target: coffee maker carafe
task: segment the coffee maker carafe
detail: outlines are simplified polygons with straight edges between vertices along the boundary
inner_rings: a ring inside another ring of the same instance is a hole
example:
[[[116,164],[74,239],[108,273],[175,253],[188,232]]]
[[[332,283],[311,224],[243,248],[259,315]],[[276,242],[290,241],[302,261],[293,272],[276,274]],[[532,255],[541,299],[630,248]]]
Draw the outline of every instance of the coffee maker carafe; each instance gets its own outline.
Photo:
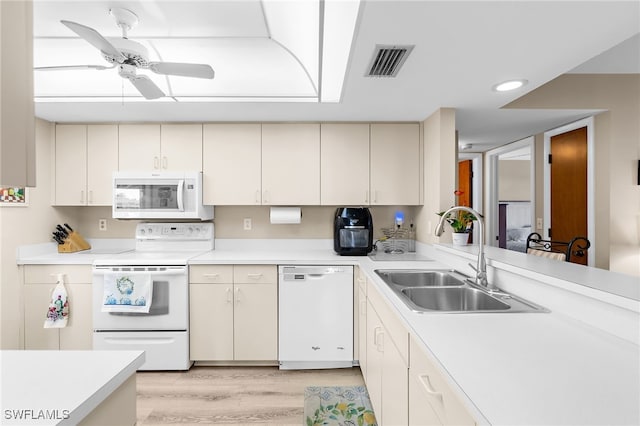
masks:
[[[373,227],[371,214],[368,208],[360,207],[341,207],[336,210],[334,222],[334,251],[340,255],[348,255],[363,256],[371,252],[373,245]]]

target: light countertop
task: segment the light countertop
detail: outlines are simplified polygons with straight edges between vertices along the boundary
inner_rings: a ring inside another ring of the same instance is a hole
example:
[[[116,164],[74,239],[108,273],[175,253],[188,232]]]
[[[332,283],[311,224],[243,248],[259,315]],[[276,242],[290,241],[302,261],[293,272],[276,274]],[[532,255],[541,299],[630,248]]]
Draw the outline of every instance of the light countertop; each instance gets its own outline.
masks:
[[[508,291],[549,308],[550,313],[483,313],[473,314],[417,313],[410,311],[393,291],[375,274],[375,269],[434,268],[452,268],[470,274],[467,263],[474,260],[473,249],[458,251],[443,247],[420,245],[418,259],[406,257],[393,261],[379,261],[363,256],[337,256],[328,241],[254,240],[216,240],[216,249],[191,259],[190,264],[351,264],[360,266],[386,301],[428,352],[436,358],[442,371],[447,373],[451,385],[467,397],[466,404],[479,420],[498,425],[617,424],[640,424],[640,353],[637,337],[640,333],[638,301],[579,284],[580,280],[603,279],[619,275],[584,267],[567,279],[574,266],[538,258],[532,270],[520,267],[498,253],[489,252],[490,278]],[[24,255],[22,263],[46,263],[56,257]],[[76,254],[79,260],[84,259],[91,264],[91,256]],[[600,327],[599,320],[609,323]]]
[[[1,398],[3,424],[33,424],[44,425],[49,424],[74,425],[79,423],[132,375],[144,362],[144,351],[39,351],[0,351],[0,356],[2,389]],[[42,418],[47,415],[50,419]]]

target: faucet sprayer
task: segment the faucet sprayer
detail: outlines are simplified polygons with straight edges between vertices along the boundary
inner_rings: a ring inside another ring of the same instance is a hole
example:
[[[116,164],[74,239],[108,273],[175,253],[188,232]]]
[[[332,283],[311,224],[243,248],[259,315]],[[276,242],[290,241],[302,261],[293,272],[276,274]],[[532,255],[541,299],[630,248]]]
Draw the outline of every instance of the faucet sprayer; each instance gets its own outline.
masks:
[[[465,206],[455,206],[443,212],[434,232],[435,236],[441,236],[444,231],[444,222],[452,212],[459,211],[465,211],[474,215],[479,225],[478,257],[476,266],[469,264],[476,273],[475,284],[484,288],[494,290],[497,288],[493,285],[488,283],[486,268],[486,263],[484,255],[484,228],[483,217],[480,213],[473,209]]]

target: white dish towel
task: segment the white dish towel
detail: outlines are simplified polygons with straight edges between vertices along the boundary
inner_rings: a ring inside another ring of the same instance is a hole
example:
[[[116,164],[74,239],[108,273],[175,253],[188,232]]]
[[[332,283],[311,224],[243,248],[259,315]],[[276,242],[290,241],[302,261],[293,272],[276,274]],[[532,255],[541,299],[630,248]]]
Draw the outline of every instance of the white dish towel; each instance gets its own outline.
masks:
[[[116,272],[104,274],[104,293],[102,307],[102,312],[113,312],[148,313],[151,306],[153,286],[151,274],[142,272]]]
[[[56,287],[52,290],[51,299],[44,324],[44,328],[62,328],[66,327],[69,316],[69,306],[68,297],[64,283],[63,274],[57,274],[57,280]]]

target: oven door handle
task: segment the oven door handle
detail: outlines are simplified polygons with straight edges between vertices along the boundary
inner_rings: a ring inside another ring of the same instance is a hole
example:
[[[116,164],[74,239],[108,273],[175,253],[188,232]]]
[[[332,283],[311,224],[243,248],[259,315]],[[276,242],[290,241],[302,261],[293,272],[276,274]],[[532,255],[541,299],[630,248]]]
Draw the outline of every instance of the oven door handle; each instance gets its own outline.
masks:
[[[185,183],[184,179],[180,179],[178,183],[177,192],[177,200],[178,210],[182,212],[183,210],[184,212],[184,191]]]
[[[181,268],[179,269],[151,270],[150,271],[140,270],[131,271],[127,270],[101,269],[94,269],[93,272],[94,275],[104,275],[112,273],[116,274],[139,275],[163,276],[167,276],[184,275],[186,272],[186,268]]]

